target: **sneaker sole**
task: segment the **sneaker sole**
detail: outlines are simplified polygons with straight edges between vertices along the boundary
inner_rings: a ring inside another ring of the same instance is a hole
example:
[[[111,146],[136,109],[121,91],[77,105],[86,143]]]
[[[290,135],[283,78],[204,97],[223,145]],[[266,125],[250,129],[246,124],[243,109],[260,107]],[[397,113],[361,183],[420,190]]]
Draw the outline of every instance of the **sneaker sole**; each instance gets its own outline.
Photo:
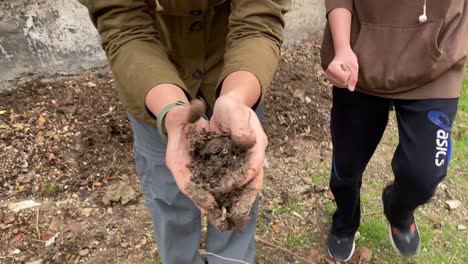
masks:
[[[343,259],[345,260],[334,258],[336,257],[333,257],[329,249],[328,248],[328,253],[331,258],[337,261],[344,262],[345,262],[349,261],[352,257],[354,253],[355,249],[355,241],[353,241],[353,244],[352,249],[349,256],[347,257],[349,258]]]
[[[402,254],[400,250],[397,247],[393,239],[391,231],[391,226],[389,226],[389,230],[388,234],[391,244],[394,249],[398,254],[399,255],[403,257],[413,257],[419,254],[421,245],[421,243],[418,244],[418,247],[415,253],[416,254],[406,255]],[[416,228],[417,230],[417,227],[415,223]]]

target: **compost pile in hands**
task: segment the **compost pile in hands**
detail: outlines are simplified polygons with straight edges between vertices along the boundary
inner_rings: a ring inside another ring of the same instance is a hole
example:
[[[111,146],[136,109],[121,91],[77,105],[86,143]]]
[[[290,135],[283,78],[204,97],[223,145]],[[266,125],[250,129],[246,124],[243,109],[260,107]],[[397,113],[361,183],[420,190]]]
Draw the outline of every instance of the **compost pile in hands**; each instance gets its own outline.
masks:
[[[189,188],[188,191],[194,200],[200,199],[197,195],[197,190],[201,189],[210,193],[214,197],[216,202],[213,208],[207,211],[208,220],[214,227],[220,231],[231,230],[235,228],[241,229],[245,226],[252,204],[253,199],[256,194],[255,190],[247,186],[241,186],[242,181],[244,180],[247,174],[247,163],[248,151],[255,145],[255,141],[240,143],[233,141],[229,135],[221,135],[211,131],[202,130],[189,134],[190,146],[190,150],[193,160],[188,166],[192,174],[192,182],[196,188]]]

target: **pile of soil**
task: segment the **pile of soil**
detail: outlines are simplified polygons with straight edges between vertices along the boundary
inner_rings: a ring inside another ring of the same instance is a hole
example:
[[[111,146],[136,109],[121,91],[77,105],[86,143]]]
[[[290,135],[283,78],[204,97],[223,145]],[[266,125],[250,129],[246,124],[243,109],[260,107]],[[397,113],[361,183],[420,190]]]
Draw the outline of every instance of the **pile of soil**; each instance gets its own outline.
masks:
[[[0,199],[13,195],[18,198],[23,194],[32,194],[36,196],[55,197],[61,193],[77,191],[88,192],[95,188],[120,175],[134,175],[132,155],[128,155],[132,149],[132,132],[126,116],[126,112],[117,97],[113,83],[107,75],[89,74],[89,76],[74,80],[65,80],[43,79],[22,84],[15,91],[8,91],[1,94],[0,107],[3,112],[0,118],[0,185],[2,189]],[[18,181],[20,175],[24,176]]]
[[[213,226],[220,231],[231,230],[235,228],[242,229],[247,221],[247,217],[250,211],[252,196],[256,194],[255,190],[244,186],[239,186],[246,176],[247,151],[252,148],[255,143],[247,144],[238,144],[231,139],[229,135],[222,135],[209,131],[203,130],[201,131],[192,133],[189,137],[191,149],[190,151],[193,158],[192,162],[188,166],[192,173],[192,181],[195,187],[188,190],[195,201],[205,199],[204,192],[209,192],[215,199],[216,203],[214,207],[207,212],[208,219]],[[230,190],[229,186],[234,186],[234,189]]]
[[[307,42],[300,45],[293,45],[283,49],[281,59],[273,81],[265,99],[265,119],[263,125],[265,131],[269,138],[270,148],[289,141],[294,138],[298,138],[320,142],[329,139],[329,120],[330,106],[332,95],[330,85],[325,78],[323,71],[320,65],[320,47],[316,44],[312,42]]]
[[[151,227],[146,213],[139,199],[134,199],[128,206],[111,205],[116,211],[109,215],[108,207],[101,202],[106,189],[115,183],[123,181],[133,189],[141,191],[133,163],[133,146],[132,133],[124,108],[118,99],[114,83],[108,74],[87,73],[80,76],[57,76],[27,80],[18,84],[17,89],[0,93],[0,263],[4,263],[1,257],[8,256],[5,263],[23,263],[40,258],[45,263],[73,263],[73,259],[87,257],[83,250],[98,252],[96,242],[105,254],[108,248],[120,249],[110,254],[114,257],[119,254],[129,256],[120,248],[120,243],[127,242],[137,243]],[[18,213],[8,210],[7,204],[31,199],[42,204],[37,208],[23,210]],[[127,227],[121,226],[113,231],[114,217],[118,223],[124,223],[126,217],[134,217],[135,213],[141,211],[136,220],[129,220]],[[60,233],[53,245],[45,247],[45,241],[53,238],[56,233]],[[138,202],[138,208],[132,210],[133,204]],[[19,253],[10,255],[16,248]],[[145,247],[151,248],[150,243],[145,243]],[[115,217],[121,213],[123,217]]]

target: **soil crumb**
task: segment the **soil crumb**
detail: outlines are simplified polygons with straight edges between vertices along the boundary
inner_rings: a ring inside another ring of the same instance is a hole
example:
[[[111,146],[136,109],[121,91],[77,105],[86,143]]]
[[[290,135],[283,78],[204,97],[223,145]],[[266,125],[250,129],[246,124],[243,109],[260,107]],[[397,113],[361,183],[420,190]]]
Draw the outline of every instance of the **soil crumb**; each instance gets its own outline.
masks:
[[[195,186],[188,190],[194,199],[204,199],[203,191],[209,192],[215,199],[216,203],[215,207],[207,212],[208,219],[212,225],[220,231],[231,230],[235,228],[243,228],[247,220],[251,205],[252,196],[256,193],[253,189],[239,185],[245,179],[246,171],[247,152],[255,143],[248,145],[243,144],[241,145],[237,144],[231,139],[229,135],[222,135],[209,131],[203,130],[189,135],[191,154],[193,158],[192,162],[188,166],[192,173],[192,181]]]

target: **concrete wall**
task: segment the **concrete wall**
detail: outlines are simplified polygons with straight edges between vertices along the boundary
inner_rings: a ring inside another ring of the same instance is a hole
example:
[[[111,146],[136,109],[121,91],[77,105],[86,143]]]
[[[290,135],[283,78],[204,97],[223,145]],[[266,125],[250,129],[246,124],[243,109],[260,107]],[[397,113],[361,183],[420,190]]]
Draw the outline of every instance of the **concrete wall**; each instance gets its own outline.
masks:
[[[99,43],[99,38],[87,15],[87,11],[75,0],[0,0],[0,90],[12,88],[19,76],[32,75],[57,73],[79,73],[86,69],[104,67],[106,63],[104,54]],[[289,44],[295,41],[307,38],[312,34],[322,29],[324,21],[324,15],[323,0],[294,0],[293,9],[287,16],[287,26],[285,34],[285,43]]]
[[[286,45],[302,40],[309,38],[314,35],[319,34],[323,31],[325,20],[325,13],[324,0],[293,0],[293,4],[292,9],[286,16],[287,22],[284,34],[285,40]]]

